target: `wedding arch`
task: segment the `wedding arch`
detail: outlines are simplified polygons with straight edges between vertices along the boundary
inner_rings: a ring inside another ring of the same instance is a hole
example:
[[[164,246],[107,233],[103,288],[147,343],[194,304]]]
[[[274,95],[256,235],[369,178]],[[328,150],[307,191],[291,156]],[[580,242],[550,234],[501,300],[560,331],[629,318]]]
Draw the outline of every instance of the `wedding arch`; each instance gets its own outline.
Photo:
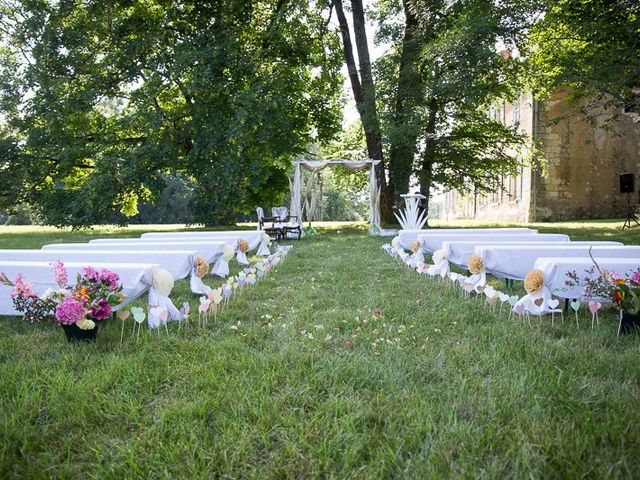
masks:
[[[333,158],[328,160],[298,160],[294,161],[295,169],[293,176],[293,182],[291,186],[291,214],[297,217],[302,224],[302,169],[315,173],[335,165],[340,165],[349,170],[354,171],[369,169],[369,235],[380,235],[380,188],[376,179],[375,166],[379,164],[381,160],[374,160],[370,159],[362,160],[350,160],[342,158]]]
[[[294,177],[291,187],[291,200],[290,207],[292,216],[296,216],[302,224],[302,205],[301,201],[302,179],[301,168],[315,173],[331,166],[339,165],[351,171],[358,171],[366,169],[370,169],[369,224],[369,235],[380,235],[380,187],[378,187],[375,172],[375,166],[379,164],[380,160],[367,159],[363,160],[333,159],[326,160],[297,160],[293,162],[295,166]]]

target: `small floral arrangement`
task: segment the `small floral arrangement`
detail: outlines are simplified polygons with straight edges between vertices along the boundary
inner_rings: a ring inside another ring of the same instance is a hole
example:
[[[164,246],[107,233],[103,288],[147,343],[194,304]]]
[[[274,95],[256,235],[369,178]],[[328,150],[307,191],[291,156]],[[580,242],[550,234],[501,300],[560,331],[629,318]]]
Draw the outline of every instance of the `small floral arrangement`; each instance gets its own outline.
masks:
[[[23,279],[22,274],[18,274],[15,281],[11,282],[5,274],[0,274],[0,283],[12,287],[12,298],[17,311],[22,313],[25,320],[33,322],[53,317],[60,323],[64,325],[76,324],[81,329],[91,329],[95,327],[95,321],[101,321],[109,318],[112,312],[112,308],[122,302],[124,297],[118,274],[105,269],[98,271],[90,267],[85,267],[77,277],[75,285],[67,285],[69,277],[62,261],[57,261],[52,264],[55,282],[59,285],[57,289],[49,289],[40,296],[33,291],[33,285]]]
[[[75,324],[82,329],[91,329],[95,327],[95,321],[103,321],[111,316],[113,307],[121,303],[124,298],[118,274],[106,269],[96,270],[91,267],[85,267],[77,277],[75,285],[70,287],[70,293],[61,300],[56,306],[55,317],[61,324]]]
[[[583,286],[583,296],[589,299],[606,299],[611,301],[621,310],[630,314],[636,314],[640,313],[640,270],[628,275],[624,278],[615,272],[601,269],[594,260],[594,266],[589,269],[585,270],[586,276],[581,279],[575,271],[566,273],[567,279],[564,283],[570,287]],[[595,276],[596,271],[600,274]]]
[[[416,253],[420,248],[421,246],[421,242],[418,240],[413,240],[410,245],[410,249],[412,253]]]
[[[239,239],[238,242],[238,246],[239,250],[243,253],[245,253],[249,251],[249,244],[247,240],[245,239]]]

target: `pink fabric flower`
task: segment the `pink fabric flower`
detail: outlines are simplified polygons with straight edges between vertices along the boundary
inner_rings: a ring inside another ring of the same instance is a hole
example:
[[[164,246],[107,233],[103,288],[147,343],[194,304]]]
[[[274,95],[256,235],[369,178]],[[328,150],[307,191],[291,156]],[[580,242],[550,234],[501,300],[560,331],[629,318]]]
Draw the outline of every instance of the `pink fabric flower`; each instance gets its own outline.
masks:
[[[640,285],[640,272],[636,272],[631,275],[631,280],[637,284]]]
[[[63,262],[61,260],[57,260],[53,262],[54,278],[56,282],[60,287],[64,287],[67,283],[68,279],[68,274]]]
[[[77,323],[77,322],[85,317],[85,310],[82,303],[70,296],[68,296],[56,306],[55,316],[58,321],[63,324],[69,325]]]
[[[112,312],[111,307],[108,302],[104,299],[99,299],[96,305],[95,305],[90,308],[90,315],[94,320],[99,321],[104,320],[110,316]]]

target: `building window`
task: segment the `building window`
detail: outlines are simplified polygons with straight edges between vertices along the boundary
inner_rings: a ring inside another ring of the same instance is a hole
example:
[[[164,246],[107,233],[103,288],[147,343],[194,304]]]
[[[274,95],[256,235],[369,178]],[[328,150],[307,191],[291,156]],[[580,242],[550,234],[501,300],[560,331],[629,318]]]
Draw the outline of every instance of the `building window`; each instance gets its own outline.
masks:
[[[520,121],[521,112],[520,107],[520,98],[513,103],[512,120],[512,122],[514,125],[519,123]]]

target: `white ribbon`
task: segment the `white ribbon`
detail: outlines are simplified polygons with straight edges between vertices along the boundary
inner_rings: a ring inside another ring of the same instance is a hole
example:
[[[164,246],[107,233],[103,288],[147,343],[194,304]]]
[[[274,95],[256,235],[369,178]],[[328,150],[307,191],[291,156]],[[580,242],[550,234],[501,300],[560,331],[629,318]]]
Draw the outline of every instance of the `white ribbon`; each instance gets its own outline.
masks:
[[[154,307],[160,307],[166,309],[168,312],[168,319],[179,321],[184,319],[184,315],[177,309],[169,297],[162,295],[155,287],[151,287],[149,291],[149,297],[148,301],[150,308],[149,310]],[[149,317],[149,328],[156,328],[160,326],[160,323],[154,325],[152,322],[151,317]]]
[[[238,249],[237,253],[236,254],[236,259],[239,264],[244,265],[249,265],[249,262],[247,258],[245,253]]]
[[[201,295],[207,295],[211,289],[211,288],[204,284],[202,280],[196,273],[196,268],[193,268],[190,274],[190,288],[193,293]]]
[[[547,304],[552,297],[551,292],[548,287],[544,286],[539,291],[531,294],[528,294],[521,298],[514,306],[512,310],[517,313],[515,309],[518,305],[522,304],[527,312],[534,315],[541,315],[552,311]],[[542,299],[542,303],[538,306],[534,301]],[[555,312],[560,311],[557,309],[553,310]]]
[[[261,241],[258,251],[256,252],[256,256],[267,256],[271,254],[269,247],[263,242],[265,241]]]
[[[226,261],[223,255],[218,257],[211,270],[211,274],[224,278],[226,278],[229,274],[229,265],[227,260]]]

